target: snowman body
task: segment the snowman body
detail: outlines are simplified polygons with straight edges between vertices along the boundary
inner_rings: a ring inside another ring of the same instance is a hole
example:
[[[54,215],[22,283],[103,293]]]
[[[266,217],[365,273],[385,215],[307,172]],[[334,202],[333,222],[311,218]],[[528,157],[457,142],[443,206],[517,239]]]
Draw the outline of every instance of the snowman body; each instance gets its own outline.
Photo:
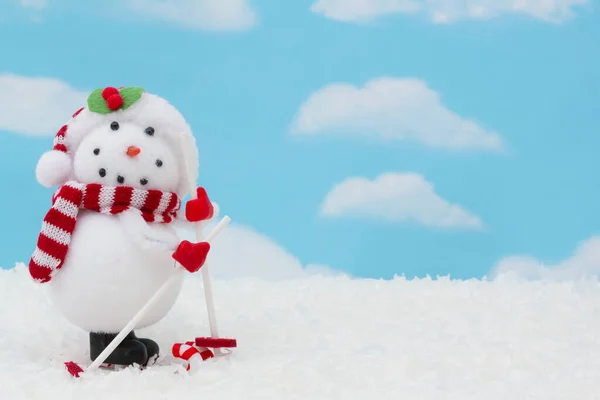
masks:
[[[170,277],[175,271],[175,261],[171,255],[180,242],[172,223],[146,222],[137,210],[129,210],[112,216],[82,209],[79,213],[68,251],[61,268],[48,283],[51,298],[57,309],[68,321],[87,332],[102,333],[115,333],[120,331]],[[189,132],[189,128],[177,110],[160,97],[145,93],[140,100],[127,109],[105,115],[91,112],[86,108],[71,121],[66,135],[74,151],[69,179],[86,184],[95,183],[108,186],[129,186],[137,189],[176,193],[180,196],[185,194],[185,169],[182,165],[182,155],[178,150],[178,135],[182,132]],[[135,328],[147,327],[161,320],[173,306],[180,292],[183,274],[180,279],[166,292]],[[189,149],[195,159],[193,167],[197,165],[197,155]],[[44,170],[37,172],[39,180]]]
[[[142,248],[132,237],[127,223],[117,216],[105,215],[90,211],[82,210],[79,215],[76,229],[71,242],[69,251],[61,271],[48,283],[52,301],[64,317],[74,325],[88,332],[116,333],[122,329],[174,272],[174,261],[169,252]],[[160,299],[152,309],[134,328],[139,329],[156,323],[166,315],[175,303],[181,288],[183,274],[179,279]],[[155,224],[152,229],[163,235],[172,235],[175,243],[176,235],[172,227]]]

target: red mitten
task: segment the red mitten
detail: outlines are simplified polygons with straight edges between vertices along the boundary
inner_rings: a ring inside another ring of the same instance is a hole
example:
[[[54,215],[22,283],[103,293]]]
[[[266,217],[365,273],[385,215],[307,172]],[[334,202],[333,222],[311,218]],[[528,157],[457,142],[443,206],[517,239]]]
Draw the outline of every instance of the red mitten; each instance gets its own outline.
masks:
[[[200,186],[197,190],[197,199],[194,199],[187,202],[185,211],[186,215],[186,219],[191,222],[196,222],[210,219],[213,216],[214,210],[213,206],[208,197],[205,189]]]
[[[183,240],[172,255],[172,257],[191,273],[197,272],[204,264],[211,246],[208,242],[192,243],[186,240]]]

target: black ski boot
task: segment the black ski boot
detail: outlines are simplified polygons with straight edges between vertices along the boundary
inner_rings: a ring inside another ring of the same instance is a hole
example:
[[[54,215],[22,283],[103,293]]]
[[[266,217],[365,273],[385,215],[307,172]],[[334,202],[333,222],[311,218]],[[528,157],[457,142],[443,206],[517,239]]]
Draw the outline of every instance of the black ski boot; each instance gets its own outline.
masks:
[[[146,338],[137,338],[133,331],[131,333],[132,337],[141,342],[146,346],[148,358],[147,364],[151,364],[155,362],[158,358],[160,349],[158,344],[154,341],[150,339]]]
[[[118,365],[130,365],[137,364],[144,367],[148,361],[148,351],[145,344],[136,338],[135,334],[132,331],[115,349],[106,359],[103,363]],[[93,362],[117,335],[108,333],[89,333],[90,345],[90,357]]]

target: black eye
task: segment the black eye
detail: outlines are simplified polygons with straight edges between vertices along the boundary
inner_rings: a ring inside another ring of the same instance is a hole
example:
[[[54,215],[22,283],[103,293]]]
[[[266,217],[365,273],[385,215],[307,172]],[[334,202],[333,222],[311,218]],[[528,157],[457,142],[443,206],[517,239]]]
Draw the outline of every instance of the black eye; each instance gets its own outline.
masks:
[[[157,167],[161,167],[163,164],[163,162],[159,159],[156,160],[156,165]]]
[[[100,153],[100,149],[98,148],[97,148],[93,150],[93,152],[96,156],[97,155]]]
[[[148,127],[145,129],[145,133],[150,136],[153,136],[155,132],[154,128],[152,127]]]
[[[103,168],[102,167],[99,171],[100,178],[101,177],[105,177],[106,175],[106,170]]]
[[[142,185],[146,185],[148,182],[148,180],[144,178],[140,180],[140,184]]]
[[[122,176],[118,175],[117,179],[118,183],[122,184],[123,183],[124,183],[125,178]]]
[[[110,126],[110,128],[114,131],[118,130],[119,128],[119,123],[115,121],[113,121]]]

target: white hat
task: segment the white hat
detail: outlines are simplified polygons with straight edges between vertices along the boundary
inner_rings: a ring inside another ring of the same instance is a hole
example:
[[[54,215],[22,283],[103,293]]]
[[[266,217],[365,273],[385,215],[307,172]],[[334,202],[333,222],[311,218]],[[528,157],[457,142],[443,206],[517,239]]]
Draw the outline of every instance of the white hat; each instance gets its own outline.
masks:
[[[36,177],[39,183],[46,187],[59,186],[73,178],[73,155],[84,137],[95,128],[118,116],[119,121],[133,120],[141,122],[146,126],[153,126],[167,141],[176,155],[179,162],[181,181],[177,191],[178,196],[184,197],[188,192],[188,188],[185,178],[188,173],[184,159],[190,163],[190,171],[194,171],[194,176],[190,177],[195,185],[199,164],[198,149],[190,127],[177,109],[164,99],[156,95],[149,93],[138,87],[128,87],[117,89],[113,87],[94,90],[88,98],[86,107],[79,109],[58,132],[55,136],[52,150],[45,153],[40,157],[36,169]],[[188,144],[185,148],[186,154],[182,154],[180,142],[183,134],[186,138]]]

